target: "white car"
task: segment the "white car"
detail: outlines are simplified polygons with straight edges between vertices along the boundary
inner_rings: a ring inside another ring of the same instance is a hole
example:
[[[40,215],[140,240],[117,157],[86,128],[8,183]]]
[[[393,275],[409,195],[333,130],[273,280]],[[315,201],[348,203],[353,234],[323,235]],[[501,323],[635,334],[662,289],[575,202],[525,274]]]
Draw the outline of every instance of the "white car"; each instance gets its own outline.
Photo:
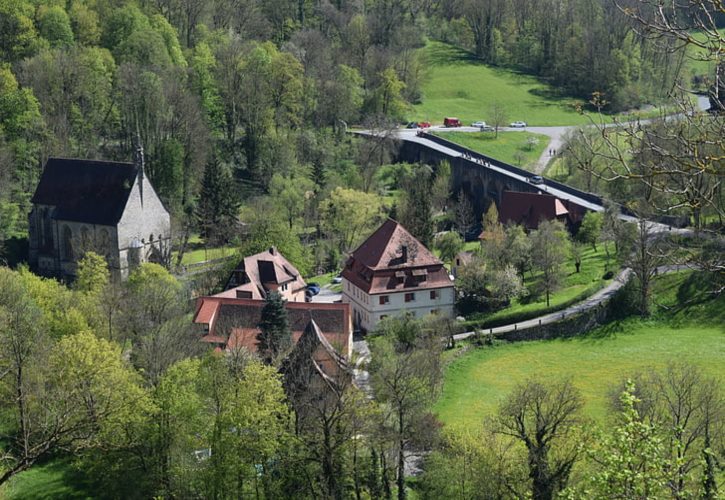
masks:
[[[510,127],[515,128],[523,128],[527,127],[527,123],[522,121],[517,121],[510,124]]]
[[[476,121],[471,124],[472,127],[481,128],[486,127],[487,125],[485,121]]]

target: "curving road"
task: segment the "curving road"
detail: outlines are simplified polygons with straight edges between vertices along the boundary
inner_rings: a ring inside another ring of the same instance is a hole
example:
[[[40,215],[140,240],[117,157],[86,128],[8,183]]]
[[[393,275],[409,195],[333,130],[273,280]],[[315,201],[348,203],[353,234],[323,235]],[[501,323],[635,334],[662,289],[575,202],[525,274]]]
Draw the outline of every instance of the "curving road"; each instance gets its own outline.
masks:
[[[559,322],[568,317],[597,307],[609,301],[615,293],[627,283],[633,274],[631,268],[624,268],[618,274],[611,283],[591,296],[575,304],[564,309],[528,320],[488,329],[489,333],[494,335],[514,331],[523,330],[537,326],[553,324]],[[689,268],[684,265],[670,265],[657,267],[657,274],[662,274],[680,271]],[[468,338],[477,334],[479,332],[472,331],[454,335],[454,340],[462,340]]]

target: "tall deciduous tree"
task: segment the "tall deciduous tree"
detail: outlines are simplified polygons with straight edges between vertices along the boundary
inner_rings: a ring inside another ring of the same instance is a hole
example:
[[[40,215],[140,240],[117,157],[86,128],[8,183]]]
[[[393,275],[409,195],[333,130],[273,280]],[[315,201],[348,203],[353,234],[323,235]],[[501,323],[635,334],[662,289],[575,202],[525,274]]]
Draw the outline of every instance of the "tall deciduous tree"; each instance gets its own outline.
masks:
[[[322,227],[327,233],[337,241],[341,252],[348,252],[354,249],[355,245],[379,224],[382,214],[380,198],[374,194],[339,187],[332,191],[328,200],[323,201],[321,205]]]
[[[531,481],[531,496],[537,500],[552,500],[557,492],[566,487],[571,471],[579,455],[579,448],[575,431],[583,403],[580,393],[569,380],[548,384],[531,380],[516,387],[500,407],[496,421],[496,432],[512,437],[525,446],[528,456],[529,477]]]
[[[532,263],[542,273],[541,280],[541,286],[546,295],[547,308],[550,304],[550,294],[559,287],[562,277],[562,266],[568,256],[570,243],[568,234],[562,224],[557,221],[542,221],[538,229],[532,233]]]
[[[582,243],[590,244],[596,252],[596,244],[599,239],[600,240],[603,222],[603,215],[598,212],[587,212],[582,221],[581,225],[575,238]]]
[[[398,500],[406,499],[405,470],[405,451],[415,434],[416,426],[435,393],[440,381],[440,343],[437,332],[431,335],[422,335],[419,324],[409,318],[394,318],[385,320],[378,329],[384,335],[373,346],[372,362],[370,368],[373,387],[377,398],[391,408],[393,417],[393,429],[397,455],[397,474]]]
[[[445,262],[451,262],[459,252],[463,249],[464,245],[463,239],[455,232],[447,232],[437,236],[435,244],[440,253],[440,258]]]

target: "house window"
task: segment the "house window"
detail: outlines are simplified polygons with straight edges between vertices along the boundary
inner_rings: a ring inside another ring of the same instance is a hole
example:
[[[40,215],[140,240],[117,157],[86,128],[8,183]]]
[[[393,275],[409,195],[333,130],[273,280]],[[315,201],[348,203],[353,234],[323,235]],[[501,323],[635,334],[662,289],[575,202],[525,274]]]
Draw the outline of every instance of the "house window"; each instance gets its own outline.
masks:
[[[381,305],[385,305],[389,303],[389,296],[385,295],[383,295],[379,297],[379,304]]]
[[[387,315],[381,315],[380,318],[381,321],[387,318],[389,316]]]
[[[405,296],[405,303],[415,301],[415,293],[406,293]]]
[[[435,300],[439,297],[438,292],[437,290],[434,290],[430,291],[430,298],[431,300]]]

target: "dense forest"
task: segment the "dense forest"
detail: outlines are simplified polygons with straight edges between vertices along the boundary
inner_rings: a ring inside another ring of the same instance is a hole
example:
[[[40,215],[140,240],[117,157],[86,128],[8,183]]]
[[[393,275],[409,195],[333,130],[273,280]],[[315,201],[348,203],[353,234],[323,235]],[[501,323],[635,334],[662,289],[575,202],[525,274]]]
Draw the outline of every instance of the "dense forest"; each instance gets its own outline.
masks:
[[[667,99],[675,88],[691,85],[683,63],[690,30],[712,13],[709,26],[723,26],[721,2],[698,2],[704,10],[650,11],[648,2],[583,0],[0,0],[0,261],[21,262],[30,200],[46,159],[52,156],[128,160],[140,142],[146,152],[146,173],[172,214],[176,265],[192,239],[250,254],[274,245],[306,276],[338,270],[345,256],[388,215],[399,220],[426,246],[435,242],[442,259],[450,263],[477,222],[465,194],[450,192],[450,166],[395,164],[395,142],[386,134],[362,141],[347,133],[349,125],[387,129],[404,122],[422,96],[427,67],[420,50],[431,39],[453,44],[483,63],[529,73],[554,85],[554,91],[592,101],[593,111],[611,112]],[[509,386],[492,415],[481,414],[467,433],[442,424],[434,412],[447,364],[479,347],[494,352],[502,342],[479,332],[469,344],[454,346],[463,323],[436,316],[387,318],[370,336],[370,387],[375,398],[350,384],[307,393],[306,408],[290,401],[278,366],[262,361],[241,347],[218,357],[203,346],[191,320],[192,289],[166,268],[146,262],[123,283],[112,281],[104,258],[87,251],[72,285],[36,276],[24,266],[0,267],[0,496],[8,492],[48,464],[66,472],[63,480],[79,495],[112,498],[405,498],[411,488],[422,498],[717,498],[723,475],[725,407],[721,382],[704,367],[680,362],[618,373],[609,390],[601,421],[590,418],[581,380],[532,378]],[[654,279],[660,267],[697,251],[697,242],[676,240],[675,260],[665,260],[659,238],[651,238],[646,221],[624,225],[617,205],[607,202],[603,215],[587,215],[574,242],[561,225],[545,223],[527,235],[521,226],[502,227],[493,204],[482,221],[495,240],[458,279],[459,303],[476,310],[501,308],[527,292],[522,277],[540,272],[548,301],[571,258],[579,274],[583,253],[601,242],[611,265],[631,267],[636,277],[612,302],[613,323],[591,334],[600,343],[631,328],[636,314],[655,330],[659,321],[716,323],[722,319],[722,239],[710,238],[690,271],[666,281],[664,293]],[[594,129],[572,136],[561,160],[571,182],[622,202],[636,200],[643,216],[673,212],[691,214],[696,227],[722,224],[722,116],[681,113],[687,119],[658,121],[623,138]],[[281,298],[269,293],[262,323],[291,338]],[[719,62],[723,36],[711,30],[700,44]],[[409,482],[405,472],[422,450],[425,471]],[[456,230],[437,237],[434,216],[449,217]],[[661,13],[679,20],[674,25],[658,25]],[[622,7],[644,6],[635,14]]]
[[[240,237],[235,224],[241,204],[249,208],[242,218],[253,219],[261,206],[275,206],[279,220],[267,221],[258,240],[268,243],[271,232],[290,241],[278,243],[303,270],[315,268],[352,244],[323,221],[325,211],[344,195],[368,206],[365,194],[375,194],[381,183],[378,168],[391,160],[389,143],[362,144],[344,135],[347,124],[378,126],[403,120],[413,104],[421,99],[420,85],[426,69],[417,50],[429,39],[446,40],[468,49],[487,63],[518,68],[553,82],[564,92],[587,98],[596,90],[605,94],[612,111],[664,97],[678,77],[684,51],[664,51],[632,29],[632,22],[608,1],[542,1],[488,0],[411,1],[340,1],[172,0],[111,2],[103,0],[46,1],[34,0],[2,0],[0,10],[0,241],[26,237],[29,202],[46,157],[57,156],[129,160],[137,133],[146,152],[147,173],[173,215],[179,249],[192,232],[200,232],[208,242],[217,243]],[[298,235],[305,239],[312,230],[326,241],[313,251],[300,248]],[[399,213],[389,203],[382,208]],[[386,202],[376,198],[373,206]]]

